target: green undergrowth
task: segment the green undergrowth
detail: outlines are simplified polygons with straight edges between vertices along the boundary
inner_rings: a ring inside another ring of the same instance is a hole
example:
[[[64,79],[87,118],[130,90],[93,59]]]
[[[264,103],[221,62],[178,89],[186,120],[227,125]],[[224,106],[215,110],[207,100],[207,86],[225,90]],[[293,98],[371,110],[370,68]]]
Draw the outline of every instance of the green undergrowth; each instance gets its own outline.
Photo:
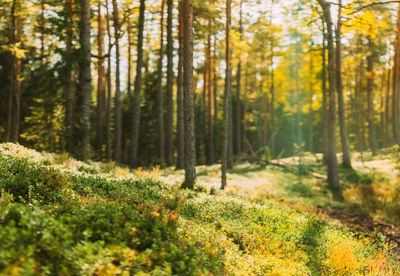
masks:
[[[289,208],[279,203],[264,199],[253,200],[222,193],[211,194],[200,186],[195,191],[181,190],[176,186],[167,185],[153,178],[140,176],[117,178],[105,175],[102,171],[117,169],[107,164],[70,162],[68,157],[35,152],[13,144],[0,144],[0,274],[11,275],[238,275],[397,275],[399,264],[388,243],[380,235],[373,239],[365,237],[362,233],[354,233],[336,224],[318,219],[311,214]],[[53,165],[58,162],[71,164],[60,170]],[[127,169],[121,168],[120,173]]]

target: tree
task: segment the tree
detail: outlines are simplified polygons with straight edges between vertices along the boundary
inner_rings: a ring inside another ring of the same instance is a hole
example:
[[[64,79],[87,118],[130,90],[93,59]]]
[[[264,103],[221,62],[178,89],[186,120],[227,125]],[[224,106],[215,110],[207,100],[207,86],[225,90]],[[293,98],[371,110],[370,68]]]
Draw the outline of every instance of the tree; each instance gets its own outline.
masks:
[[[97,103],[96,126],[97,150],[97,156],[101,161],[103,153],[102,149],[103,147],[104,129],[104,109],[105,99],[104,76],[104,61],[103,57],[104,53],[104,42],[103,35],[104,31],[103,24],[103,20],[101,12],[101,1],[99,0],[97,2],[98,15],[97,13],[98,31],[97,37],[98,51],[98,68],[97,91]]]
[[[81,158],[85,160],[90,158],[90,115],[91,93],[91,52],[90,31],[91,21],[90,0],[81,0],[80,29],[80,58],[78,63],[79,65],[79,76],[78,93],[82,100],[82,124],[81,128],[82,134],[82,145]]]
[[[337,84],[338,106],[339,119],[340,131],[341,142],[343,157],[343,166],[347,168],[351,168],[351,159],[350,148],[349,144],[347,127],[345,117],[345,106],[343,94],[342,71],[342,51],[341,38],[342,16],[342,0],[339,0],[338,13],[338,17],[336,33],[336,80]]]
[[[339,184],[339,179],[337,161],[336,130],[336,88],[335,63],[335,56],[333,38],[332,22],[330,8],[330,4],[324,0],[318,0],[319,3],[323,11],[323,14],[326,25],[327,30],[328,54],[328,72],[329,76],[328,105],[328,133],[327,156],[327,161],[328,183],[336,199],[341,199],[342,197],[341,190]]]
[[[160,160],[165,161],[165,149],[164,126],[164,109],[163,105],[164,105],[162,80],[163,76],[163,66],[164,46],[163,48],[164,42],[164,18],[165,0],[162,0],[161,5],[160,33],[160,43],[159,54],[158,67],[157,90],[157,97],[158,105],[157,109],[158,117],[158,128],[159,150],[159,156]]]
[[[120,89],[120,53],[119,44],[120,28],[118,6],[116,0],[112,0],[113,7],[113,11],[114,31],[116,60],[115,85],[115,90],[114,101],[115,103],[114,110],[115,108],[114,115],[115,122],[114,127],[114,158],[116,162],[121,162],[122,132],[122,115],[120,95],[121,94]]]
[[[142,78],[143,56],[143,38],[144,22],[145,4],[145,0],[140,0],[140,5],[138,25],[138,33],[137,52],[136,73],[134,93],[132,113],[132,126],[131,143],[130,166],[133,168],[137,166],[138,143],[139,139],[140,117],[140,110],[141,92]]]
[[[231,65],[230,56],[231,52],[230,45],[230,38],[231,16],[231,0],[226,0],[226,35],[225,58],[226,63],[225,80],[225,88],[224,107],[223,142],[222,162],[221,169],[222,176],[221,179],[221,189],[225,189],[227,182],[227,178],[226,173],[228,166],[228,161],[229,133],[230,108],[231,86]]]
[[[400,129],[399,106],[399,87],[400,65],[400,2],[398,7],[397,24],[396,36],[395,47],[395,52],[393,69],[392,78],[392,126],[394,141],[400,146]]]
[[[183,81],[184,105],[184,134],[185,156],[185,182],[183,183],[183,187],[193,189],[196,178],[196,166],[195,168],[196,161],[195,132],[194,98],[193,83],[193,5],[193,0],[182,0],[184,8],[184,59]]]
[[[174,48],[173,43],[174,43],[173,38],[173,0],[167,0],[168,13],[167,24],[167,78],[167,92],[166,103],[167,107],[166,118],[166,162],[168,166],[172,166],[173,162],[173,115],[174,111],[173,98],[173,84],[174,80],[173,63],[173,52]]]
[[[184,15],[184,11],[183,2],[179,0],[179,24],[178,28],[179,44],[179,48],[178,53],[179,57],[178,66],[177,91],[177,162],[176,169],[184,169],[184,115],[183,108],[184,110],[183,103],[184,102],[183,95],[183,70],[184,48],[184,25],[183,27],[184,21],[183,17]]]

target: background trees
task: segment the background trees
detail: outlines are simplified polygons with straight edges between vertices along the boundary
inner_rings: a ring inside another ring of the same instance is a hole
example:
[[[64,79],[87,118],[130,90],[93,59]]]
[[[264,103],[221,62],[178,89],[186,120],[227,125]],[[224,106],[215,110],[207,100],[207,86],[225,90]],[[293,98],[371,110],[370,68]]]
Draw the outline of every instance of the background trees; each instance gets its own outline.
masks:
[[[29,146],[48,151],[67,151],[78,157],[113,160],[135,167],[157,165],[187,168],[189,183],[195,180],[194,164],[213,164],[226,157],[226,169],[241,160],[252,158],[269,159],[287,156],[326,152],[331,183],[336,187],[335,146],[341,148],[344,167],[351,167],[350,151],[378,151],[382,147],[399,143],[399,31],[398,8],[397,3],[365,6],[342,0],[332,5],[325,1],[290,2],[286,4],[266,0],[259,3],[240,0],[224,1],[220,0],[198,1],[98,1],[94,3],[46,0],[6,0],[0,4],[0,81],[2,88],[0,95],[0,141],[18,141]],[[339,118],[340,140],[335,142],[336,137],[335,117]],[[227,10],[231,6],[231,26],[227,33]],[[193,7],[193,17],[187,17],[183,9]],[[184,166],[184,143],[188,162]],[[329,70],[329,86],[325,77]],[[233,97],[224,94],[228,89]],[[231,45],[227,52],[225,45]]]

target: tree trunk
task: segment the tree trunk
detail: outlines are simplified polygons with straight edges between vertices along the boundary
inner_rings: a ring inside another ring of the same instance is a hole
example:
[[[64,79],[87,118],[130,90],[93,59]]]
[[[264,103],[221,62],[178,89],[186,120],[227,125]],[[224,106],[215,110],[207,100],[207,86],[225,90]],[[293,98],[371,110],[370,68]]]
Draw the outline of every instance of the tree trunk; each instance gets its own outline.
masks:
[[[166,101],[167,106],[166,119],[166,162],[168,166],[173,166],[173,154],[174,150],[173,141],[173,116],[174,112],[173,91],[174,74],[173,69],[173,52],[174,48],[173,33],[173,0],[167,0],[168,11],[167,26],[167,56],[168,60],[167,67],[167,97]]]
[[[131,79],[132,73],[132,43],[133,45],[132,38],[132,23],[130,18],[128,16],[127,21],[127,29],[128,49],[128,67],[127,86],[127,91],[128,97],[132,98],[132,83]]]
[[[314,93],[313,88],[313,66],[312,45],[311,43],[310,49],[310,53],[309,74],[309,101],[309,134],[308,132],[309,140],[308,144],[309,142],[308,148],[309,152],[313,153],[314,151],[314,142],[313,137],[314,139],[313,130],[313,123],[314,119],[313,108],[313,97]]]
[[[338,104],[339,120],[340,130],[341,144],[343,156],[343,167],[347,168],[351,168],[351,156],[348,135],[347,127],[345,119],[345,106],[343,94],[342,71],[342,61],[341,38],[341,30],[342,20],[341,16],[342,8],[342,0],[339,0],[338,17],[336,35],[336,80],[337,84]]]
[[[333,35],[331,15],[330,8],[330,4],[327,3],[326,0],[318,0],[320,5],[323,10],[323,14],[327,25],[328,57],[329,86],[329,90],[328,129],[328,134],[327,157],[327,164],[328,184],[332,190],[335,199],[339,200],[342,199],[342,195],[339,183],[339,179],[337,161],[336,128],[336,89],[335,62],[335,57]]]
[[[376,155],[377,144],[376,139],[375,119],[374,100],[374,73],[373,64],[375,59],[374,48],[374,44],[371,38],[372,37],[368,37],[368,44],[370,53],[367,58],[367,101],[368,107],[367,105],[368,123],[368,133],[370,148],[373,155]]]
[[[384,146],[387,146],[389,141],[389,134],[388,130],[389,118],[389,103],[390,99],[391,75],[391,69],[388,69],[387,78],[385,101],[384,122]]]
[[[11,54],[10,82],[9,86],[8,109],[8,122],[7,141],[11,140],[13,133],[13,116],[14,112],[13,107],[13,100],[15,92],[16,72],[16,67],[15,69],[16,62],[16,58],[14,54]],[[11,14],[10,35],[9,42],[10,46],[14,46],[16,42],[16,17],[17,1],[13,0],[11,8]]]
[[[212,118],[212,72],[211,47],[211,41],[212,21],[209,17],[208,23],[207,46],[206,57],[208,61],[207,64],[208,65],[207,72],[208,70],[207,91],[208,98],[207,113],[208,117],[207,122],[208,136],[207,140],[208,144],[208,163],[212,165],[215,161],[214,150],[214,132]],[[211,1],[208,2],[211,4]]]
[[[84,161],[90,158],[90,116],[91,94],[91,57],[90,48],[91,50],[90,35],[91,18],[90,9],[90,0],[82,0],[81,3],[80,42],[80,50],[79,71],[79,79],[78,92],[81,97],[82,101],[82,147],[81,156]]]
[[[184,119],[185,123],[184,126],[185,164],[185,182],[183,183],[183,187],[193,189],[196,178],[196,158],[195,135],[195,121],[194,102],[193,79],[193,4],[193,0],[183,0],[184,10],[184,84],[183,88],[184,96]]]
[[[399,87],[400,65],[400,3],[398,7],[397,28],[396,34],[395,51],[392,81],[392,125],[394,141],[396,144],[400,145],[400,130],[399,107]]]
[[[184,169],[184,123],[183,100],[184,102],[183,95],[183,75],[184,41],[184,21],[183,19],[184,13],[182,1],[180,1],[179,4],[179,56],[178,67],[177,90],[177,162],[176,169]]]
[[[97,121],[96,124],[96,128],[97,154],[99,159],[102,160],[103,155],[102,146],[103,148],[104,114],[105,91],[104,86],[104,60],[102,57],[104,54],[104,46],[103,32],[104,34],[103,21],[101,11],[101,2],[102,1],[98,0],[97,6],[98,10],[98,33],[97,37],[98,51],[99,60],[98,58],[98,68],[97,91],[97,112],[96,117]]]
[[[225,82],[224,112],[223,142],[223,147],[222,160],[221,171],[222,175],[221,184],[221,189],[225,189],[227,182],[227,178],[226,174],[228,166],[228,162],[229,156],[228,157],[229,139],[229,124],[230,108],[231,86],[231,65],[230,56],[231,52],[230,47],[230,38],[231,16],[231,0],[226,0],[226,44],[225,59],[226,63]]]
[[[15,63],[15,79],[13,83],[14,85],[15,107],[15,111],[13,123],[13,131],[11,139],[12,141],[17,143],[19,141],[20,125],[20,118],[21,114],[20,110],[21,98],[21,59],[16,55],[14,59]],[[15,40],[16,44],[20,44],[22,35],[23,28],[23,24],[21,16],[17,16],[16,21],[16,38]]]
[[[322,19],[323,26],[322,35],[322,41],[323,45],[322,50],[322,92],[323,96],[322,113],[321,115],[323,123],[323,135],[322,139],[323,149],[323,164],[327,164],[328,157],[327,159],[328,137],[328,106],[327,101],[328,103],[327,96],[327,81],[326,77],[327,75],[326,56],[326,32],[325,30],[326,24],[324,19]]]
[[[111,101],[112,97],[111,72],[112,67],[111,62],[111,55],[112,45],[111,38],[110,15],[108,5],[108,0],[106,0],[106,22],[108,41],[108,48],[107,69],[106,77],[107,87],[107,92],[106,115],[106,153],[107,161],[111,161],[112,157],[112,153],[111,120]]]
[[[163,71],[164,39],[164,16],[165,0],[162,0],[161,5],[160,33],[160,45],[159,54],[158,67],[157,90],[157,102],[158,110],[157,108],[158,120],[158,127],[159,149],[159,156],[160,160],[165,161],[165,149],[164,126],[164,118],[163,89],[162,83],[163,75]]]
[[[120,31],[119,14],[117,2],[116,0],[112,0],[113,7],[113,11],[114,31],[115,44],[116,50],[115,48],[116,58],[115,87],[114,104],[115,102],[114,111],[114,121],[115,119],[114,128],[114,158],[116,162],[121,163],[122,132],[122,114],[120,98],[120,58],[119,41]]]
[[[242,145],[241,138],[241,93],[241,57],[239,52],[238,60],[239,59],[237,67],[236,78],[237,76],[237,83],[236,100],[235,121],[234,120],[235,126],[235,140],[234,149],[237,156],[241,153],[241,143]],[[243,4],[244,0],[240,0],[239,21],[239,26],[240,42],[242,42],[243,38],[243,14],[242,16]]]
[[[131,147],[130,162],[130,166],[134,169],[137,165],[138,145],[139,140],[140,120],[140,109],[141,95],[142,77],[143,55],[143,39],[145,4],[145,0],[140,0],[140,6],[138,28],[137,56],[136,71],[135,85],[134,92],[132,122]]]

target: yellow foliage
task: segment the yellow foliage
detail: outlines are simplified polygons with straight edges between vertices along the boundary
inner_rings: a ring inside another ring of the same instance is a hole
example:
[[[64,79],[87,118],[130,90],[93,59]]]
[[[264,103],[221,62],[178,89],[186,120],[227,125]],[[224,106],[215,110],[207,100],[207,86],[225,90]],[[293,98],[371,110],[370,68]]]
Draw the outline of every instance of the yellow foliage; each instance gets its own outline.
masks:
[[[354,249],[350,243],[345,242],[343,243],[337,243],[339,244],[334,243],[330,244],[329,249],[328,257],[325,261],[326,265],[338,275],[345,275],[350,274],[356,272],[360,268],[360,264],[357,259],[354,253]]]
[[[369,275],[377,275],[375,276],[382,275],[389,275],[392,273],[386,269],[388,260],[387,259],[387,258],[383,252],[381,252],[377,254],[377,255],[374,259],[367,261],[367,263],[369,270]]]

